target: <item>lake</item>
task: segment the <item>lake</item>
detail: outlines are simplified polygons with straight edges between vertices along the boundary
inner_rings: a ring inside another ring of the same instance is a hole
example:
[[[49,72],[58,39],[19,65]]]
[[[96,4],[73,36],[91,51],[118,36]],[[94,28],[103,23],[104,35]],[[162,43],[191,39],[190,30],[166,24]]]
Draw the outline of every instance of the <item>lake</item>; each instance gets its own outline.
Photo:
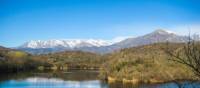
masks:
[[[9,75],[9,74],[0,76],[0,88],[200,88],[200,82],[193,82],[189,81],[179,82],[178,83],[174,82],[170,82],[161,84],[140,84],[136,85],[128,84],[116,83],[112,83],[110,84],[104,81],[99,80],[98,77],[98,71],[88,70],[72,70],[68,71],[52,72],[35,72],[21,73]]]

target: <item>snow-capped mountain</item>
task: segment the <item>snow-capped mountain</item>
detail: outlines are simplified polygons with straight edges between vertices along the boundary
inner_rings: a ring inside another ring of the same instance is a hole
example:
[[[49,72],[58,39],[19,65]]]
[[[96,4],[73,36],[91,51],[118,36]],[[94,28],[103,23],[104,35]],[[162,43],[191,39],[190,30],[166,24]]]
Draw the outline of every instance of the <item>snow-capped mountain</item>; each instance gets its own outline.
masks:
[[[189,39],[188,38],[187,36],[181,36],[172,32],[160,29],[158,30],[157,30],[151,33],[141,36],[133,38],[129,38],[118,43],[112,45],[113,47],[124,48],[134,47],[138,46],[151,44],[156,43],[169,42],[178,43],[185,42]]]
[[[19,47],[22,48],[30,48],[34,49],[45,48],[57,48],[59,47],[72,49],[74,48],[89,47],[94,47],[107,46],[111,44],[111,43],[108,42],[103,40],[97,40],[91,39],[87,40],[75,39],[73,40],[51,40],[43,41],[39,40],[27,42],[21,46]]]
[[[157,30],[153,32],[142,36],[132,38],[128,38],[119,42],[114,43],[102,40],[95,40],[91,39],[87,40],[57,40],[39,41],[41,40],[35,41],[31,41],[26,43],[19,47],[17,48],[19,49],[30,53],[37,54],[50,53],[55,52],[66,51],[84,51],[96,53],[108,53],[125,48],[134,47],[156,43],[163,43],[165,42],[180,43],[189,41],[187,36],[181,36],[172,32],[164,30]],[[198,37],[198,39],[200,39],[198,35],[194,37]]]

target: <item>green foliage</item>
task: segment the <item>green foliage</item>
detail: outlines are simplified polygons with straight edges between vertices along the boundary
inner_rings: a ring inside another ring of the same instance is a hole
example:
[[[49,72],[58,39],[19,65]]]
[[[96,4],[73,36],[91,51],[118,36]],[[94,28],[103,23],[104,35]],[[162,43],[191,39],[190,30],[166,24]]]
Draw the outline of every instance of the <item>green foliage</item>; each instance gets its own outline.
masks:
[[[37,55],[31,55],[27,53],[20,51],[9,49],[8,48],[0,47],[0,68],[1,72],[0,73],[8,73],[8,72],[12,73],[16,72],[25,71],[36,69],[44,70],[45,69],[55,69],[59,70],[68,69],[98,69],[104,60],[104,59],[101,58],[101,56],[93,53],[77,51],[63,52],[55,53],[51,54]]]
[[[103,60],[100,55],[99,55],[92,53],[87,52],[75,51],[65,51],[67,52],[52,53],[54,54],[39,55],[38,57],[48,58],[47,59],[46,61],[59,68],[66,67],[69,69],[95,69],[99,68],[102,63]]]
[[[43,65],[41,61],[36,59],[33,59],[33,56],[27,53],[20,51],[9,49],[1,47],[0,48],[0,71],[1,69],[0,73],[2,74],[9,73],[14,73],[23,71],[27,71],[37,69],[37,67]]]
[[[22,58],[27,57],[28,54],[24,52],[18,51],[11,51],[7,53],[7,57],[12,58]]]

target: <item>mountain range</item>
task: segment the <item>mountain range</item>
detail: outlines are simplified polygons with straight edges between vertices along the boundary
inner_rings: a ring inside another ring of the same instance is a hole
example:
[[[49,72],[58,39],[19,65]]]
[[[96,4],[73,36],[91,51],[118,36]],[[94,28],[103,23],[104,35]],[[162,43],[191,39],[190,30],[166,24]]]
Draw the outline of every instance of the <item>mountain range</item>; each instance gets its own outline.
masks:
[[[188,37],[187,36],[183,36],[164,30],[160,29],[145,35],[132,38],[128,38],[116,43],[112,43],[107,41],[101,40],[95,40],[91,39],[87,40],[71,40],[67,39],[59,40],[52,40],[42,41],[40,40],[27,42],[16,48],[20,50],[21,50],[34,54],[43,54],[56,52],[67,51],[84,51],[88,52],[99,53],[103,54],[108,53],[119,50],[125,48],[134,47],[156,43],[171,42],[176,43],[180,43],[188,41]]]

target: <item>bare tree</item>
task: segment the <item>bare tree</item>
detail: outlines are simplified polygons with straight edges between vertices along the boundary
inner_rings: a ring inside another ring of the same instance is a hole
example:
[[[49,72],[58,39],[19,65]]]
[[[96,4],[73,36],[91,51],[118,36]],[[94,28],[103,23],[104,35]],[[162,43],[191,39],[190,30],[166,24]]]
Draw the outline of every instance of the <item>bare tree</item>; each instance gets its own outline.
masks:
[[[169,43],[167,43],[167,49],[165,49],[165,51],[168,55],[172,57],[171,59],[170,57],[170,60],[180,63],[187,66],[188,67],[192,69],[192,70],[195,74],[196,75],[200,78],[200,43],[197,41],[191,38],[191,36],[189,36],[188,41],[188,42],[183,45],[183,47],[176,49],[169,47]]]

